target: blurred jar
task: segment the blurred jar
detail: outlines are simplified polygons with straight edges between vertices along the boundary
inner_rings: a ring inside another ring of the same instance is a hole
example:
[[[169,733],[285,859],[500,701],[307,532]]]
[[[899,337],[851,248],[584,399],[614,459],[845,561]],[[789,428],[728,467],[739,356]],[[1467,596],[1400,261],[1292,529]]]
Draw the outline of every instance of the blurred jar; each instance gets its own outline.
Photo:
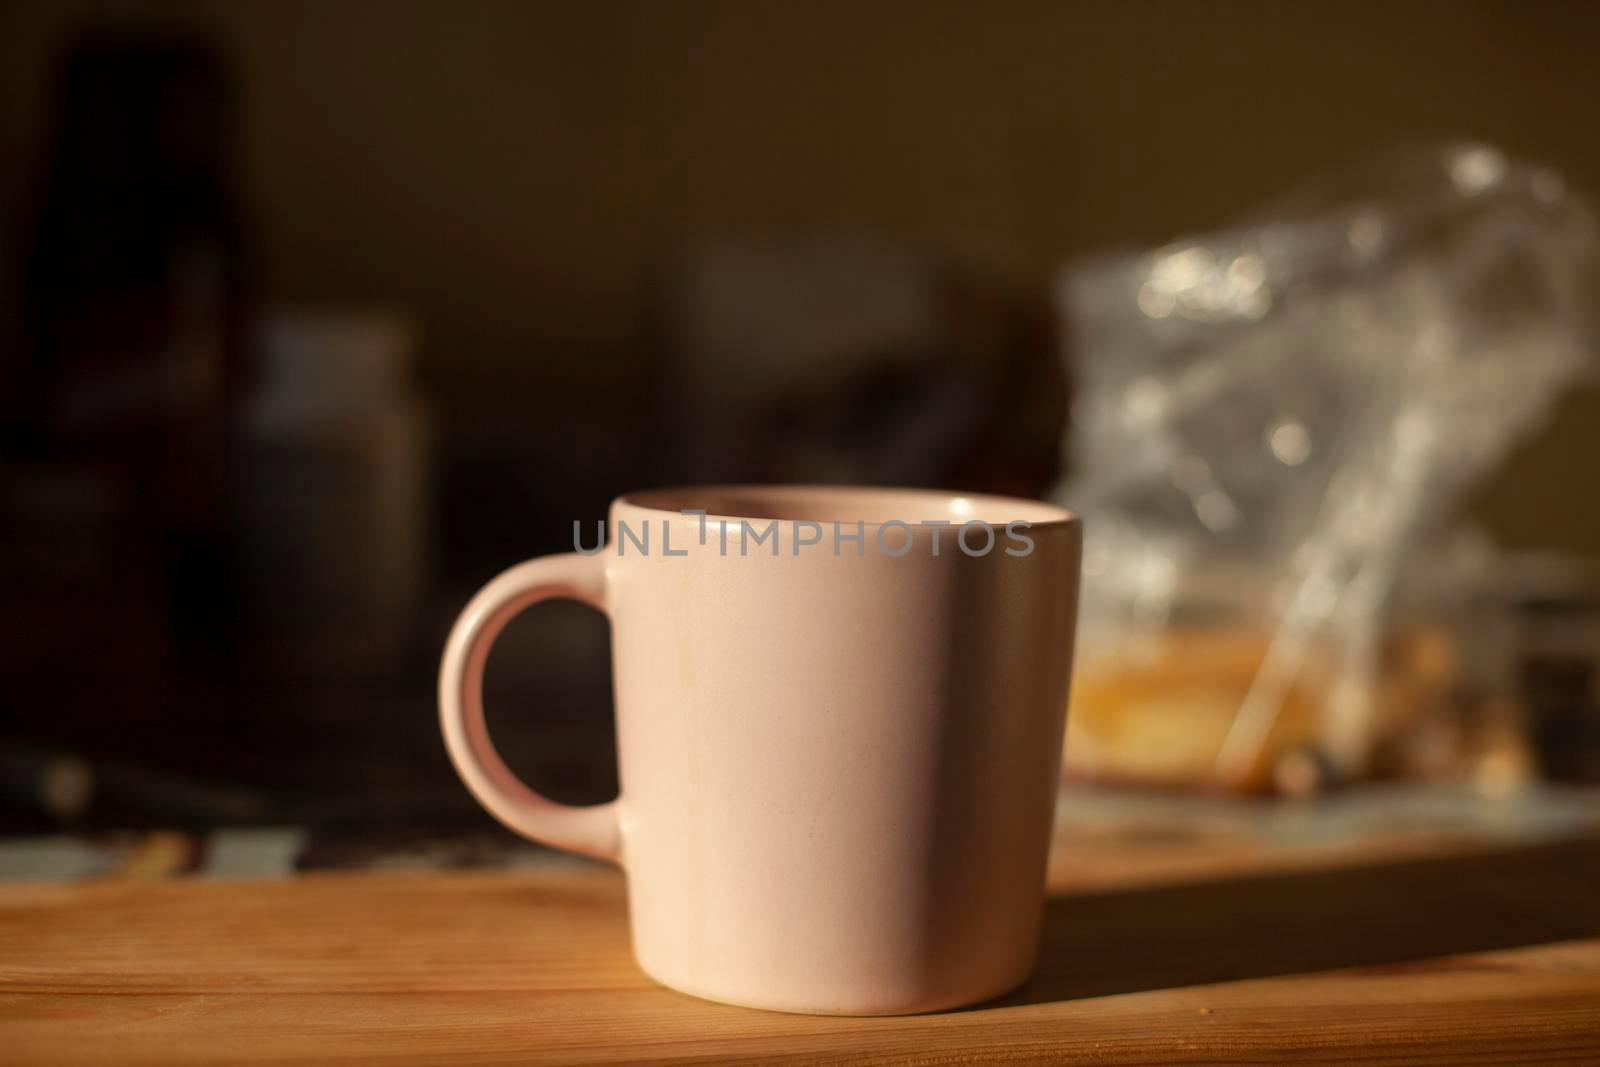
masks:
[[[1600,705],[1596,684],[1600,668],[1600,573],[1585,561],[1549,556],[1524,564],[1524,587],[1514,606],[1517,629],[1515,664],[1518,684],[1541,774],[1548,780],[1600,783]]]
[[[264,323],[258,342],[258,382],[240,420],[235,512],[238,521],[241,606],[248,647],[244,657],[246,671],[267,678],[357,678],[391,673],[402,665],[413,643],[427,565],[431,428],[425,405],[410,384],[416,334],[405,317],[386,313],[298,312],[275,315]]]

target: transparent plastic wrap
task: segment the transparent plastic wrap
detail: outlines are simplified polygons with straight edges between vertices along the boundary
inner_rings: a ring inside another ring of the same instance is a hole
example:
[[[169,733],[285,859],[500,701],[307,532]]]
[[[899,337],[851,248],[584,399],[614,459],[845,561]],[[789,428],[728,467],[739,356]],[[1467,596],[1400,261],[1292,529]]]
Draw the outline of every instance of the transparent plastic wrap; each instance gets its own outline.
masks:
[[[1332,775],[1360,774],[1369,755],[1384,664],[1385,606],[1405,563],[1470,484],[1492,471],[1517,439],[1539,425],[1557,394],[1586,368],[1595,226],[1586,207],[1553,171],[1518,165],[1491,148],[1467,145],[1390,152],[1267,208],[1237,228],[1184,240],[1150,253],[1099,258],[1066,271],[1059,290],[1075,387],[1069,479],[1055,494],[1086,518],[1085,588],[1078,665],[1065,761],[1069,775],[1250,788],[1269,781],[1286,752],[1321,761]]]

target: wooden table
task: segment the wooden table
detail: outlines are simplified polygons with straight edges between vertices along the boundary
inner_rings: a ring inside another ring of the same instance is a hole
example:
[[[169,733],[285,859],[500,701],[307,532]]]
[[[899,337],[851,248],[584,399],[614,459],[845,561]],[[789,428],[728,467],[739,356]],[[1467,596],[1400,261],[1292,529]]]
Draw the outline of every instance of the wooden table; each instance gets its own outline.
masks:
[[[1592,839],[1507,849],[1418,849],[1402,855],[1310,859],[1190,858],[1163,873],[1119,860],[1118,846],[1086,844],[1055,864],[1040,973],[1018,994],[970,1010],[918,1017],[859,1019],[782,1015],[705,1003],[653,986],[629,958],[622,878],[610,870],[574,865],[526,873],[336,874],[244,883],[193,880],[0,887],[0,1064],[492,1064],[642,1062],[1099,1063],[1322,1061],[1515,1064],[1541,1062],[1600,1063],[1600,842]]]

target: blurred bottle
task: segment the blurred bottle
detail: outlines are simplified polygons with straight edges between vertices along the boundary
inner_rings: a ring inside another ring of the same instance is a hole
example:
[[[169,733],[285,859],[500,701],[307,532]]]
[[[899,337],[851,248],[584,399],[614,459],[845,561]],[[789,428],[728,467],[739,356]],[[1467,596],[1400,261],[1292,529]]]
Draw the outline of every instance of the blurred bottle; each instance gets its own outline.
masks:
[[[4,410],[9,475],[8,524],[31,563],[15,585],[18,611],[39,635],[16,671],[48,692],[60,729],[77,734],[72,719],[105,719],[107,690],[117,693],[119,731],[142,719],[155,739],[187,708],[214,716],[229,633],[227,588],[226,427],[231,397],[239,384],[240,345],[247,313],[243,231],[234,175],[234,79],[225,57],[208,38],[186,31],[116,27],[89,31],[73,39],[59,66],[27,248],[24,354],[19,387]],[[127,652],[85,662],[85,647],[102,645],[100,630],[122,637]],[[74,595],[95,605],[91,621],[71,605]],[[71,525],[71,539],[37,534]]]
[[[221,54],[203,38],[169,32],[99,31],[80,38],[69,50],[61,69],[53,136],[37,210],[28,268],[30,418],[38,440],[55,455],[91,460],[136,479],[149,491],[152,516],[184,535],[213,535],[224,514],[222,485],[227,397],[237,384],[245,309],[241,228],[232,165],[233,84]]]

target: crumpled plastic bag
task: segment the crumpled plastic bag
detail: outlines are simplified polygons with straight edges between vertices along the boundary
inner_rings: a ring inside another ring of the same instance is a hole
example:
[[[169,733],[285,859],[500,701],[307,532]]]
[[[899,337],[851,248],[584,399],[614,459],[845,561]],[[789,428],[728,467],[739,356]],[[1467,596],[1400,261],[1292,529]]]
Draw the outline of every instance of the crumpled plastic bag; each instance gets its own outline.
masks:
[[[1589,210],[1553,170],[1516,163],[1489,146],[1451,144],[1385,153],[1255,213],[1236,228],[1185,239],[1151,252],[1098,258],[1069,268],[1058,287],[1076,390],[1068,454],[1073,473],[1053,495],[1086,518],[1085,588],[1066,768],[1093,777],[1251,786],[1270,776],[1273,759],[1288,749],[1311,748],[1342,775],[1360,773],[1372,739],[1387,599],[1410,552],[1418,551],[1469,487],[1494,469],[1517,440],[1539,426],[1559,392],[1587,367],[1590,337],[1586,311],[1597,232]]]

